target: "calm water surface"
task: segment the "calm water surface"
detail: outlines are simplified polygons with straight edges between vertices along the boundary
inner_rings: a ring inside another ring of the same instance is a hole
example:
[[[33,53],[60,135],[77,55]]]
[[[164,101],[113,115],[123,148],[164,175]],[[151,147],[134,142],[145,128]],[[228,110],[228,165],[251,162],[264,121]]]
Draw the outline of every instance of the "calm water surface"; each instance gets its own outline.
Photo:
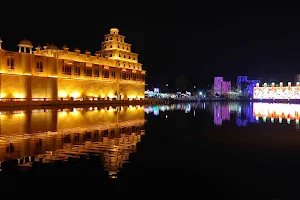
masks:
[[[228,103],[210,103],[151,106],[138,106],[75,108],[69,109],[11,110],[1,111],[0,120],[0,161],[15,159],[23,170],[25,166],[34,161],[47,164],[57,161],[63,161],[96,154],[97,159],[101,160],[104,168],[86,168],[93,174],[100,170],[107,172],[109,180],[114,180],[110,186],[118,191],[128,192],[164,192],[168,194],[187,193],[197,193],[199,197],[204,196],[208,199],[231,199],[235,197],[239,199],[261,198],[268,199],[297,199],[299,188],[300,172],[300,143],[299,120],[300,105],[292,104],[244,103],[237,102]],[[83,173],[84,169],[74,171],[75,175]],[[54,177],[56,172],[51,172]]]

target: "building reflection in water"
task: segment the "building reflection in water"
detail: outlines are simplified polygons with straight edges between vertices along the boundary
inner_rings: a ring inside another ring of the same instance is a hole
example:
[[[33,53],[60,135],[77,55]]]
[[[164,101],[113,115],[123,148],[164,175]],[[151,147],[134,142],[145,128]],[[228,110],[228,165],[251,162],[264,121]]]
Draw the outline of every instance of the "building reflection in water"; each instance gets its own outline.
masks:
[[[199,103],[186,103],[182,104],[162,105],[158,105],[146,107],[145,110],[146,114],[152,113],[155,115],[159,115],[160,112],[178,110],[184,111],[186,113],[190,113],[192,110],[195,117],[196,115],[196,110],[206,110],[210,111],[213,115],[214,119],[214,125],[218,126],[223,125],[223,121],[236,120],[236,126],[246,126],[250,123],[267,122],[270,118],[270,122],[274,123],[278,118],[278,123],[282,123],[284,118],[289,125],[293,119],[295,121],[296,129],[299,129],[299,120],[300,104],[271,103],[251,102],[201,102]]]
[[[136,151],[136,145],[141,139],[141,137],[144,133],[143,127],[145,122],[144,117],[144,106],[122,106],[120,107],[105,107],[101,108],[97,107],[83,108],[61,109],[20,110],[16,111],[1,111],[0,116],[0,161],[35,156],[35,158],[44,161],[65,159],[73,155],[96,151],[99,153],[104,162],[105,168],[112,174],[116,174],[123,163],[128,161],[130,153]]]
[[[222,121],[230,120],[230,113],[236,113],[236,126],[246,126],[250,123],[259,123],[261,118],[263,122],[267,122],[270,118],[270,122],[274,123],[277,118],[279,123],[283,123],[282,122],[284,118],[289,125],[292,122],[290,121],[295,119],[296,129],[299,129],[299,119],[298,114],[300,111],[300,104],[271,103],[265,103],[257,102],[251,103],[253,102],[243,103],[236,102],[224,103],[217,102],[213,103],[214,123],[216,125],[222,125]]]
[[[193,109],[194,109],[198,108],[200,104],[195,103],[193,104],[180,104],[162,105],[157,105],[145,107],[145,113],[149,114],[152,113],[156,116],[159,116],[160,112],[169,111],[180,110],[185,112],[186,113],[190,113],[193,107]]]
[[[229,122],[230,118],[230,115],[229,104],[222,104],[219,102],[217,103],[215,103],[214,106],[213,110],[214,114],[214,124],[217,125],[222,125],[222,121],[228,120]]]
[[[284,121],[285,119],[287,124],[291,124],[291,120],[295,122],[296,129],[299,130],[299,122],[300,104],[296,104],[278,103],[265,103],[258,102],[254,103],[254,115],[258,121],[261,118],[263,122],[267,122],[269,119],[271,123],[273,123],[278,120],[278,123],[282,123],[284,118]]]

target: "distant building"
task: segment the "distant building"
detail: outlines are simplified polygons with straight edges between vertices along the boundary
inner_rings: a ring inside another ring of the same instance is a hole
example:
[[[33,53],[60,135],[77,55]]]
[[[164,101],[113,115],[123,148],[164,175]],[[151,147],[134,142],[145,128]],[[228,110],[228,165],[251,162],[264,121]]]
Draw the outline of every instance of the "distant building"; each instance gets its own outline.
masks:
[[[215,77],[214,80],[214,94],[222,95],[224,94],[228,94],[231,90],[231,81],[225,81],[224,82],[223,77]]]
[[[213,91],[214,89],[214,94],[218,94],[221,95],[222,91],[222,87],[223,77],[215,77],[214,80],[214,87]]]
[[[231,90],[231,81],[223,81],[222,84],[222,94],[228,94]]]
[[[237,88],[239,93],[244,96],[251,96],[252,98],[253,94],[253,90],[257,83],[260,83],[260,80],[249,80],[247,76],[238,76],[237,79]]]

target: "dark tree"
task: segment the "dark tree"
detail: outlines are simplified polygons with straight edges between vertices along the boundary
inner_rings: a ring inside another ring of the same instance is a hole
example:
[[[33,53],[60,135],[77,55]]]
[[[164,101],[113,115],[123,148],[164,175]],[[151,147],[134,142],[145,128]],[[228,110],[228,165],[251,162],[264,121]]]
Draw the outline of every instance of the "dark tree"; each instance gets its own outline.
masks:
[[[186,76],[184,75],[180,75],[175,81],[176,88],[178,91],[183,92],[187,89],[188,85],[188,80]]]

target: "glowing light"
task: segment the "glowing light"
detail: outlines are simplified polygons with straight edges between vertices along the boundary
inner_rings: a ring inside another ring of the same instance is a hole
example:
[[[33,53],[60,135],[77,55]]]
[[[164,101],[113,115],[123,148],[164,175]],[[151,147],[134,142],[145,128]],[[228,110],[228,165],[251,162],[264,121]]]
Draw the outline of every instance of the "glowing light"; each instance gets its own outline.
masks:
[[[68,97],[68,93],[65,91],[59,91],[58,93],[58,97],[63,98],[64,98]]]
[[[78,92],[74,92],[70,94],[70,97],[76,98],[80,97],[81,94]]]
[[[262,117],[277,118],[281,119],[279,118],[295,119],[299,117],[300,107],[300,105],[298,104],[290,104],[278,103],[274,104],[268,103],[261,103],[255,102],[253,105],[253,111],[255,116],[258,117]]]
[[[0,97],[3,98],[4,98],[8,95],[5,93],[1,93]]]
[[[61,111],[63,112],[58,112],[58,117],[65,118],[63,117],[67,117],[68,113],[65,111]]]
[[[14,98],[25,98],[25,95],[21,93],[16,93],[18,92],[14,93],[13,94]]]

